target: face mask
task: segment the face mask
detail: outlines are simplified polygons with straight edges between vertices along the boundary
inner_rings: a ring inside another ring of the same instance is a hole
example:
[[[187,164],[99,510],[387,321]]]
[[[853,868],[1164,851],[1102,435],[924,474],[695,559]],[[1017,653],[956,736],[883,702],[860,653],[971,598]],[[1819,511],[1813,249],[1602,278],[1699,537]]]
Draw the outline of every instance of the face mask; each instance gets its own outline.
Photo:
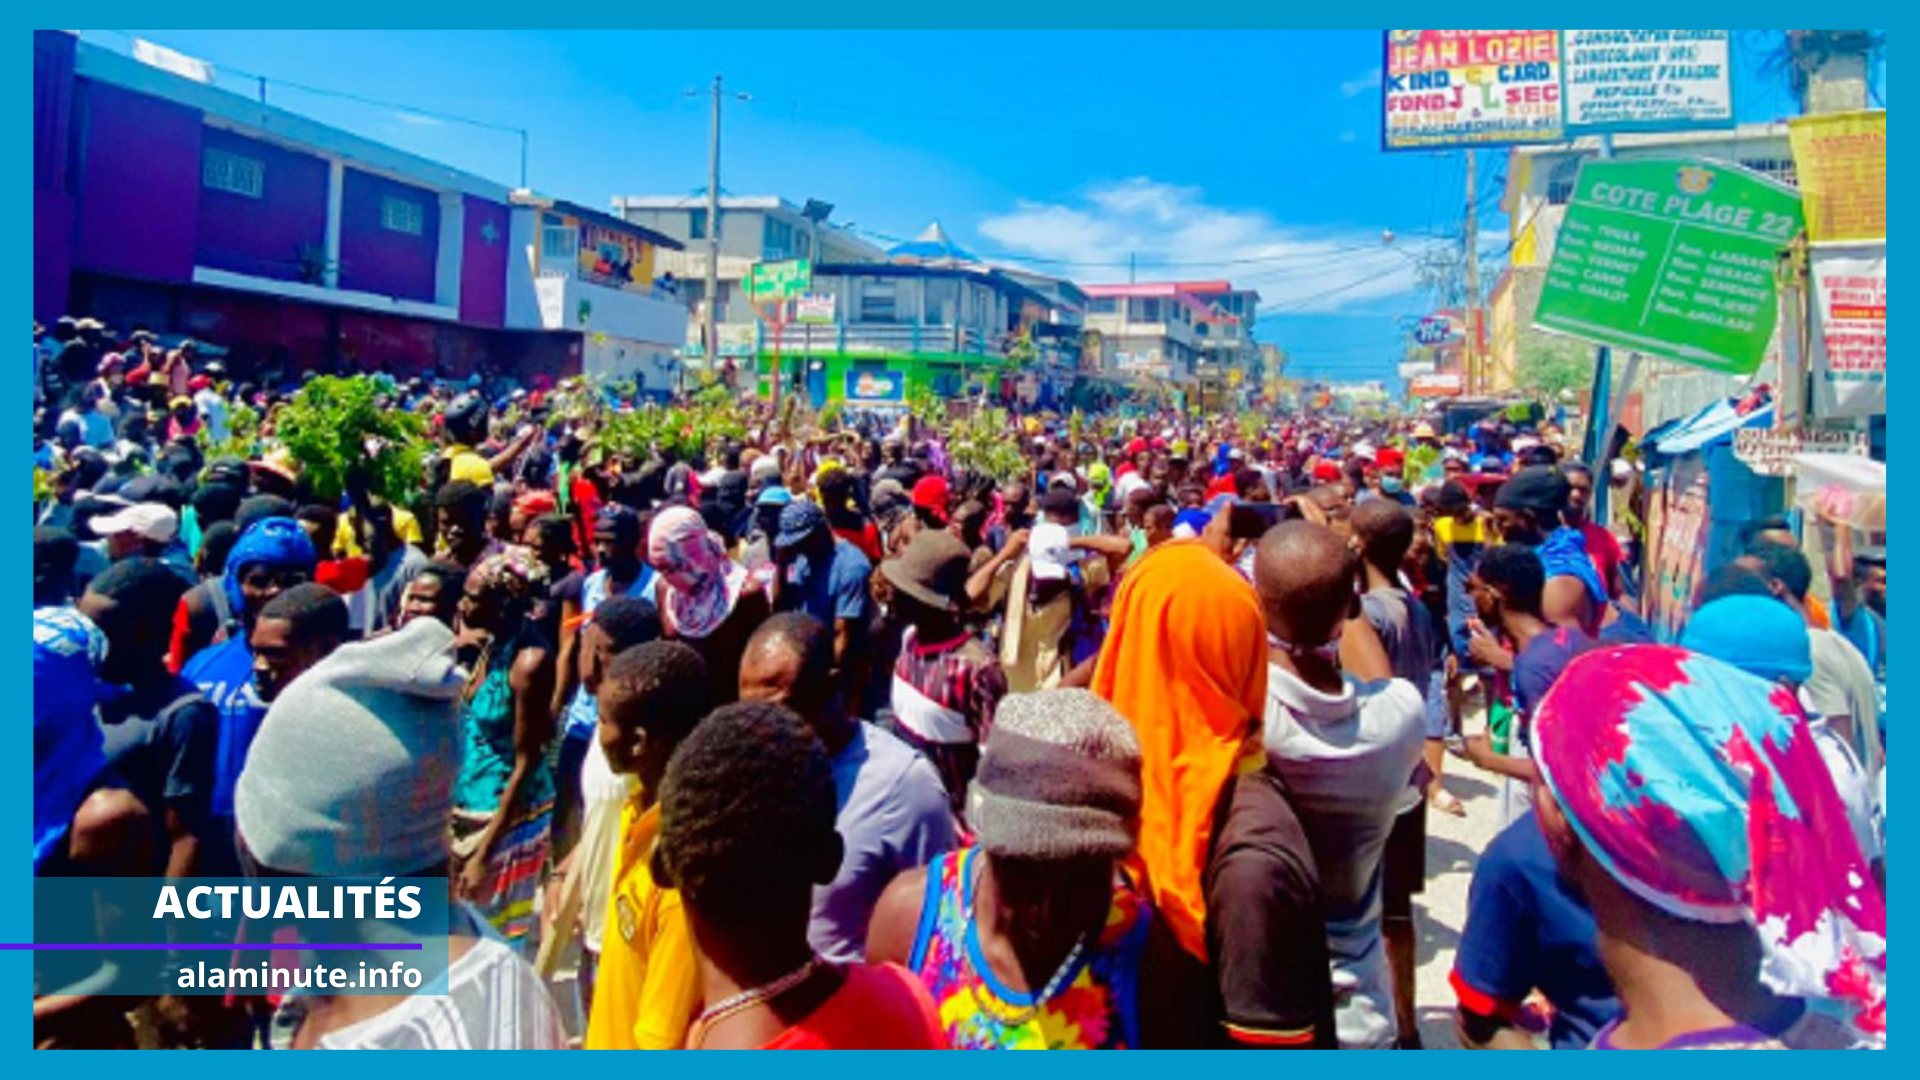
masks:
[[[1398,476],[1386,476],[1381,478],[1381,489],[1385,494],[1396,495],[1404,492],[1404,483],[1402,478]]]

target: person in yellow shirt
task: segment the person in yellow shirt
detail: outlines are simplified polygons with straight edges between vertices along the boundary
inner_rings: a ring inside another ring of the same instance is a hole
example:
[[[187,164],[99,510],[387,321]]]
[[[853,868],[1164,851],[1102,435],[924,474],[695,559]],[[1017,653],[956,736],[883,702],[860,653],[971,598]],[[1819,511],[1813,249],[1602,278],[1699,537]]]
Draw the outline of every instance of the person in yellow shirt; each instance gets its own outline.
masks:
[[[448,480],[463,480],[482,488],[492,487],[497,473],[504,475],[518,457],[542,435],[537,425],[527,425],[503,448],[489,457],[476,449],[486,442],[491,411],[486,399],[471,393],[456,399],[443,416],[443,427],[450,441],[443,453],[449,468]]]
[[[707,673],[699,654],[681,642],[650,641],[624,650],[614,658],[599,684],[597,742],[614,772],[636,778],[636,790],[624,806],[602,951],[584,1044],[587,1049],[680,1049],[702,1004],[696,953],[679,892],[662,886],[653,878],[653,851],[660,830],[658,796],[668,761],[675,749],[708,712]]]
[[[492,462],[474,449],[486,439],[489,408],[485,400],[476,395],[465,395],[451,404],[443,418],[445,432],[451,441],[444,452],[449,468],[448,480],[462,480],[483,488],[491,487],[494,479]]]

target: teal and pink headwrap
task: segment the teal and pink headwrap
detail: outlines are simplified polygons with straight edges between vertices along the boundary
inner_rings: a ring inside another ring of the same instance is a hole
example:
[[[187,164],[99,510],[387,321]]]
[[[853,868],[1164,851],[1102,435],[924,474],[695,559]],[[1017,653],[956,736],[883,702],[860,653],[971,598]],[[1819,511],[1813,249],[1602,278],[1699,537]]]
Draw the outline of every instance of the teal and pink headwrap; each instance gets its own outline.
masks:
[[[1886,908],[1792,690],[1674,646],[1637,645],[1590,651],[1570,663],[1541,703],[1535,717],[1534,751],[1541,775],[1586,848],[1621,886],[1666,913],[1697,922],[1752,925],[1763,949],[1762,980],[1773,992],[1804,999],[1810,1008],[1849,1025],[1863,1043],[1885,1045]]]

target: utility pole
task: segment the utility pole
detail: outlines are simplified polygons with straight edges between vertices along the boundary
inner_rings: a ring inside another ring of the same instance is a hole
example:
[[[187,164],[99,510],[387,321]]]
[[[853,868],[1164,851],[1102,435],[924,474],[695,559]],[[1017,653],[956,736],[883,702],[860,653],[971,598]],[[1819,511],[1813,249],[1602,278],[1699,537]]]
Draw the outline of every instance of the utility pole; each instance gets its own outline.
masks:
[[[1481,314],[1477,246],[1476,171],[1475,151],[1470,148],[1465,151],[1465,213],[1463,235],[1466,263],[1467,339],[1465,345],[1466,367],[1466,389],[1469,396],[1478,395],[1483,389],[1483,359],[1479,354]]]
[[[1135,253],[1129,252],[1129,284],[1134,284],[1136,280],[1135,267]]]
[[[721,112],[723,76],[717,73],[712,83],[709,171],[707,190],[706,228],[708,241],[708,256],[705,279],[704,333],[707,362],[710,370],[719,371],[719,344],[717,338],[718,271],[720,224],[719,188]],[[757,355],[755,363],[757,379]]]

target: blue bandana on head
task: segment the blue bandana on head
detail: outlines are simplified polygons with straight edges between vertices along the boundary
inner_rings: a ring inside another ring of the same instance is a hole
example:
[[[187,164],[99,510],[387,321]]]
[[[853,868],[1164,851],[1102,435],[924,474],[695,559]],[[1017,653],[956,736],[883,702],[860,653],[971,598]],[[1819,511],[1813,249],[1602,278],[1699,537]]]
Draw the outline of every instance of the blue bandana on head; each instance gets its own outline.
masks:
[[[261,564],[277,567],[298,567],[312,573],[317,561],[315,550],[305,530],[296,519],[284,517],[269,517],[254,523],[239,538],[227,558],[223,583],[233,612],[237,615],[244,610],[244,598],[240,588],[240,579],[246,567]]]
[[[43,608],[34,610],[33,720],[34,724],[34,868],[36,873],[61,849],[73,815],[106,764],[101,730],[94,718],[97,667],[107,654],[106,638],[96,626],[73,608]]]

